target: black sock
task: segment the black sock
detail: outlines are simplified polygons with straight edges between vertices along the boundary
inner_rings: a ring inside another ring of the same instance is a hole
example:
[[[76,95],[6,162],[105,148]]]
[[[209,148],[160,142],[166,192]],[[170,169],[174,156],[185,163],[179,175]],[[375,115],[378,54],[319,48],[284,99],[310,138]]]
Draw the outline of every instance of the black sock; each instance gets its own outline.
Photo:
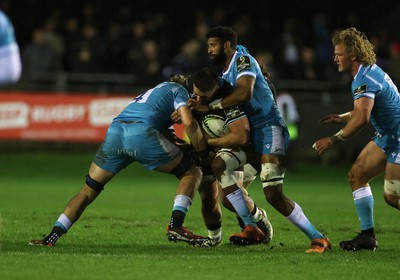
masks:
[[[62,228],[55,226],[52,230],[50,234],[42,240],[49,246],[54,246],[55,244],[62,235],[66,233],[64,231]]]
[[[172,215],[170,221],[170,228],[173,228],[182,227],[184,219],[185,219],[186,214],[183,212],[178,210],[174,210],[172,213]]]
[[[206,224],[207,229],[210,230],[216,230],[220,228],[221,228],[222,224],[220,220],[219,222],[218,222],[215,224]]]
[[[362,232],[360,233],[364,234],[368,235],[372,237],[375,237],[374,230],[374,228],[370,228],[370,229],[360,231]]]
[[[251,215],[254,216],[255,215],[257,211],[257,207],[255,203],[254,202],[254,207],[252,211],[251,210]]]

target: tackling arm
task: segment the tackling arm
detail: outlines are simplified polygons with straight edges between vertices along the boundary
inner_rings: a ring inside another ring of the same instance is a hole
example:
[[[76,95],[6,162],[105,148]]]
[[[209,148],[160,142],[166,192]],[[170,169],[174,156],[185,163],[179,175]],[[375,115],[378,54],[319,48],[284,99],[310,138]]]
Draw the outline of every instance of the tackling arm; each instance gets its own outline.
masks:
[[[228,108],[239,105],[246,101],[250,100],[253,94],[253,90],[255,83],[255,78],[251,76],[241,76],[236,82],[236,85],[234,90],[227,96],[225,98],[216,100],[210,103],[210,109],[219,109]]]
[[[178,110],[179,113],[186,132],[193,146],[197,152],[201,152],[205,150],[206,150],[206,144],[204,136],[197,122],[194,118],[192,114],[191,109],[187,106],[181,106]]]
[[[250,130],[249,123],[247,117],[243,117],[229,124],[228,127],[230,131],[229,133],[219,138],[211,138],[207,140],[208,144],[211,146],[219,148],[235,148],[239,146],[244,146],[249,142],[250,134]]]

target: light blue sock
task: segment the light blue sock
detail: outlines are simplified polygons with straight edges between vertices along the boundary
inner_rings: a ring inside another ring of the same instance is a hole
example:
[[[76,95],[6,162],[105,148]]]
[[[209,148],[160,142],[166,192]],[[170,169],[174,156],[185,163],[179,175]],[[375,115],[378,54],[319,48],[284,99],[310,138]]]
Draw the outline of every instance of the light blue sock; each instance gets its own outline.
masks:
[[[58,219],[53,226],[59,227],[66,233],[72,225],[72,223],[66,215],[62,213],[59,217]]]
[[[293,210],[291,214],[287,217],[288,220],[297,227],[304,232],[309,239],[319,239],[324,237],[324,235],[317,230],[311,223],[305,215],[303,211],[300,206],[296,203],[294,202],[295,205]]]
[[[237,213],[240,217],[245,225],[250,225],[255,227],[257,226],[253,219],[253,218],[245,202],[243,194],[240,188],[237,190],[231,193],[226,196],[234,208]]]
[[[176,195],[174,200],[173,211],[176,210],[178,210],[186,214],[187,214],[188,211],[192,203],[192,201],[188,196],[184,195]]]
[[[367,187],[360,188],[353,192],[353,196],[354,202],[356,209],[360,222],[361,230],[366,230],[374,227],[373,209],[374,205],[374,201],[370,186],[365,186]]]

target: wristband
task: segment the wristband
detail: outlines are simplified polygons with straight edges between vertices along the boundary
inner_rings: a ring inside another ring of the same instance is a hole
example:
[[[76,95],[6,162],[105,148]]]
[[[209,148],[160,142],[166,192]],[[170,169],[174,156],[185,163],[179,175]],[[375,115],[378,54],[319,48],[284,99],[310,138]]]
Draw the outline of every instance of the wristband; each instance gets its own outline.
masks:
[[[342,114],[339,114],[339,119],[340,117],[341,121],[346,121],[350,119],[351,117],[351,113],[350,111]]]
[[[339,131],[331,137],[332,140],[334,144],[336,144],[345,140],[345,138],[343,134],[343,130],[342,129]]]
[[[218,99],[217,99],[210,103],[209,106],[210,109],[213,110],[223,109],[222,104],[222,98]]]

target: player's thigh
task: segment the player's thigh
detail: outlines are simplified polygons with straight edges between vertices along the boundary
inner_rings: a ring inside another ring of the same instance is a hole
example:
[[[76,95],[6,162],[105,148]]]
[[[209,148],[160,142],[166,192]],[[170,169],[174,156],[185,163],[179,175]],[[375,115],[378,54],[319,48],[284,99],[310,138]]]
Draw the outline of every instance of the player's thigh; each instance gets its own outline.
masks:
[[[266,126],[262,128],[258,128],[253,131],[252,135],[253,139],[252,140],[255,147],[255,152],[264,155],[278,155],[285,156],[289,143],[289,135],[287,130],[285,127],[274,125],[271,126]]]
[[[369,182],[373,178],[382,173],[385,169],[387,158],[385,154],[382,150],[374,141],[370,141],[364,148],[361,152],[352,166],[349,174],[349,178],[350,182],[354,182],[357,184],[365,184]]]

